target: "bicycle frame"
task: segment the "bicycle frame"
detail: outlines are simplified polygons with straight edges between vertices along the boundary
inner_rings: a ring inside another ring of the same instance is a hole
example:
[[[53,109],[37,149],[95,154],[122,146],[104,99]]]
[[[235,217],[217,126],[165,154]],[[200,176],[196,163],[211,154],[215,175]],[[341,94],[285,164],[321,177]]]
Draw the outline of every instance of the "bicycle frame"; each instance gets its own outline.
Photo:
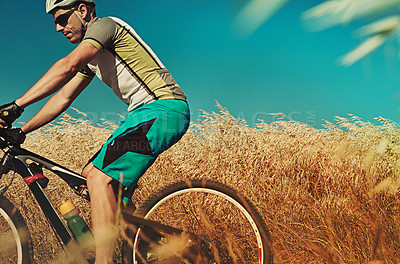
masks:
[[[56,211],[43,189],[46,187],[49,180],[43,175],[42,168],[45,168],[53,172],[65,181],[79,195],[89,200],[86,184],[86,178],[56,163],[29,151],[16,146],[9,146],[4,155],[1,161],[1,165],[8,167],[23,177],[46,217],[49,222],[59,236],[61,240],[67,247],[74,242],[73,236]]]
[[[66,246],[75,248],[73,236],[56,211],[43,189],[46,187],[49,180],[43,174],[42,168],[50,170],[61,178],[79,195],[88,200],[90,199],[86,184],[86,178],[58,164],[39,155],[17,146],[10,145],[0,162],[0,166],[8,167],[23,177],[46,217],[48,221],[54,229],[56,234],[58,234],[61,240]],[[133,210],[128,207],[122,209],[123,218],[130,223],[138,226],[142,225],[159,230],[167,234],[187,234],[193,238],[197,238],[194,234],[178,229],[150,220],[141,218],[133,215]]]
[[[90,200],[86,185],[86,178],[54,162],[34,153],[15,145],[7,144],[7,148],[4,152],[4,156],[0,159],[0,177],[9,170],[12,170],[20,175],[24,179],[53,229],[68,250],[68,254],[78,263],[88,263],[82,253],[71,232],[66,226],[44,191],[49,181],[43,174],[43,168],[50,170],[66,182],[76,193],[84,198]],[[135,226],[131,230],[138,235],[144,227],[149,227],[157,232],[161,232],[162,235],[166,234],[177,235],[182,234],[185,239],[189,242],[195,241],[193,245],[203,245],[203,239],[194,233],[189,232],[148,219],[140,215],[134,215],[132,209],[128,207],[121,210],[122,215],[128,224],[132,224]],[[6,187],[0,188],[0,197],[6,190],[11,183]],[[259,257],[261,262],[265,255],[260,255],[262,246],[259,245]],[[236,201],[241,201],[244,199],[234,195]],[[228,194],[224,193],[230,197],[229,193],[234,191],[228,189]],[[137,244],[135,239],[134,246],[137,251]],[[269,250],[265,250],[269,260]],[[258,224],[257,228],[252,230],[259,232]],[[127,257],[137,257],[132,254]],[[199,250],[196,254],[203,254]],[[200,184],[201,188],[203,188],[203,183]],[[250,221],[253,226],[254,221]],[[267,243],[268,239],[262,243]],[[218,190],[219,187],[213,187]],[[185,247],[191,247],[190,244]],[[4,145],[0,144],[3,149]],[[0,143],[2,139],[0,135]]]
[[[50,224],[55,234],[57,235],[68,250],[71,257],[78,263],[88,263],[82,254],[79,246],[76,242],[73,235],[57,212],[44,190],[50,180],[43,175],[43,167],[51,171],[62,179],[80,196],[90,201],[87,185],[86,178],[75,172],[52,161],[32,152],[22,148],[18,145],[10,143],[0,132],[0,148],[4,150],[4,155],[0,161],[0,178],[11,169],[20,175],[25,181],[38,203],[47,220]],[[165,234],[182,234],[186,235],[195,241],[199,239],[196,235],[161,223],[140,217],[134,215],[133,207],[128,204],[122,208],[121,212],[124,219],[129,223],[136,227],[133,231],[136,232],[139,226],[145,226],[160,231]],[[0,188],[0,196],[4,194],[12,182],[7,186]]]

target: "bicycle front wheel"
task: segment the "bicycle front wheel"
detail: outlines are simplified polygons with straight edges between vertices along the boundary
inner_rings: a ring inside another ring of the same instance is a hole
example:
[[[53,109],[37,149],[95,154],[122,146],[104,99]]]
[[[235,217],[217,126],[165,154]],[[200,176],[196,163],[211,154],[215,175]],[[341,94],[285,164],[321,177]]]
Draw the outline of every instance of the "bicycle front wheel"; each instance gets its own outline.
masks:
[[[166,187],[150,197],[143,204],[135,213],[135,215],[167,225],[183,231],[181,234],[169,235],[143,226],[133,233],[131,243],[125,243],[128,263],[190,263],[194,264],[205,263],[229,264],[234,263],[253,264],[263,264],[272,263],[272,255],[270,249],[270,238],[265,224],[252,203],[246,198],[228,186],[209,180],[192,179],[179,182]]]
[[[29,233],[26,224],[18,210],[15,208],[13,204],[4,197],[0,197],[0,263],[8,264],[12,263],[19,264],[28,264],[32,262],[32,256],[31,243]]]

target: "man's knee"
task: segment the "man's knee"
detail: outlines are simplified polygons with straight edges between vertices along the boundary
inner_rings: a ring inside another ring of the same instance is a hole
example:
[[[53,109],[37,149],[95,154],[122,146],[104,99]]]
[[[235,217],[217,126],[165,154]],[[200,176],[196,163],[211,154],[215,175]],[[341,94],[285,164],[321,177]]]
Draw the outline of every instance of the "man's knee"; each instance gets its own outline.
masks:
[[[104,173],[92,165],[89,165],[84,168],[82,175],[87,178],[88,188],[90,186],[109,185],[113,183],[114,179]]]
[[[85,177],[86,179],[89,172],[94,166],[92,163],[90,163],[86,165],[83,169],[81,175]]]

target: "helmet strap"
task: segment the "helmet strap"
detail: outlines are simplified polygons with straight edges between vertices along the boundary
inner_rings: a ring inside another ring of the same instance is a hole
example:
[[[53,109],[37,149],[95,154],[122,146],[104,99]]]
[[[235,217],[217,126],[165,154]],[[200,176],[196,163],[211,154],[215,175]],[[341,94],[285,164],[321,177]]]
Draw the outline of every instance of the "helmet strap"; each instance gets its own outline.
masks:
[[[83,32],[84,33],[85,33],[87,28],[88,22],[83,19],[78,12],[79,11],[74,10],[75,15],[76,15],[81,22],[83,26],[82,30]],[[92,16],[92,14],[89,15]]]

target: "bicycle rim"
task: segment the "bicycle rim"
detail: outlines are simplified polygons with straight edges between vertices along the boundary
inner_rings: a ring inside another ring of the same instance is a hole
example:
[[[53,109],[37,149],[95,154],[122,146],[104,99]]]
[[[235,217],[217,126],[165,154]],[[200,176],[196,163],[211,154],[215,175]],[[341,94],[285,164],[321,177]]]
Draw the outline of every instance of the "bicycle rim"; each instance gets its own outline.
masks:
[[[7,200],[1,199],[0,216],[0,263],[8,264],[12,263],[21,264],[30,263],[30,241],[28,237],[27,229],[25,223],[21,218],[18,212]]]
[[[144,218],[160,222],[187,232],[179,235],[156,234],[147,228],[140,228],[134,237],[133,263],[219,263],[243,263],[247,264],[256,263],[270,263],[269,236],[263,221],[250,202],[230,188],[215,182],[195,180],[175,184],[166,188],[148,200],[138,211]],[[189,235],[194,233],[194,237]]]

